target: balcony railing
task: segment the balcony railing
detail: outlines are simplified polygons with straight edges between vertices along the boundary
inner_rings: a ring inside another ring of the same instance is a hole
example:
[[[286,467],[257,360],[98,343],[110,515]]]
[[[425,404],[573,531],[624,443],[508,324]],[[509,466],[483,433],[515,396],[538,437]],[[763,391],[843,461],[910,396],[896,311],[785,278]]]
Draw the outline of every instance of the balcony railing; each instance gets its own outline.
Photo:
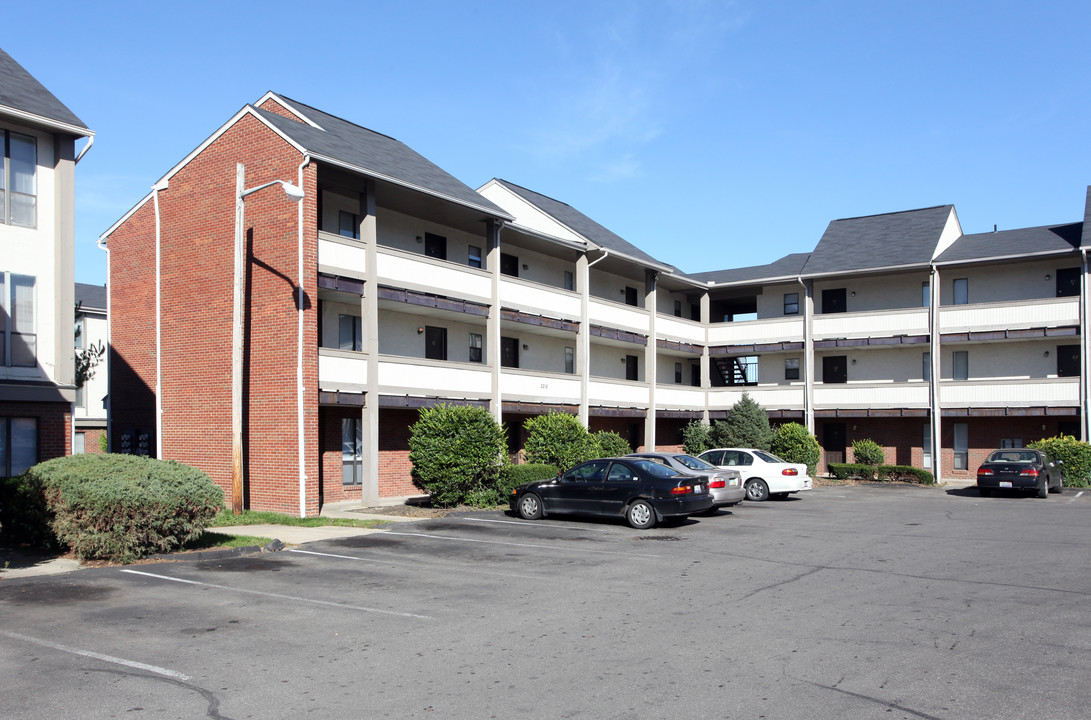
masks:
[[[500,391],[504,400],[520,400],[540,402],[578,404],[580,400],[581,384],[579,378],[570,374],[547,373],[509,368],[503,368],[500,378]]]
[[[658,337],[671,339],[698,345],[704,345],[706,341],[706,331],[701,323],[694,321],[686,321],[674,316],[659,314],[656,318],[656,332]]]
[[[1080,402],[1079,377],[1065,378],[1049,378],[1045,379],[945,381],[939,385],[940,407],[1042,407],[1078,406]]]
[[[804,405],[804,389],[802,385],[760,385],[741,387],[721,387],[709,388],[709,409],[720,409],[729,408],[741,399],[744,392],[749,394],[751,398],[768,410],[801,410]]]
[[[488,367],[474,363],[428,360],[420,358],[384,356],[379,359],[378,374],[381,393],[460,398],[488,398],[491,394],[491,372]]]
[[[655,393],[656,407],[664,409],[703,409],[705,405],[705,392],[701,388],[657,385]]]
[[[813,316],[812,324],[814,339],[868,337],[889,337],[901,335],[924,335],[928,333],[928,308],[915,308],[846,313],[821,314]]]
[[[414,289],[433,294],[469,299],[486,303],[491,301],[491,277],[486,271],[456,264],[389,247],[379,247],[377,259],[377,271],[380,283],[402,288]]]
[[[362,353],[328,348],[319,348],[318,363],[318,380],[320,389],[328,391],[345,391],[362,392],[366,390],[368,357]]]
[[[925,382],[900,382],[898,383],[875,383],[817,384],[814,389],[814,405],[816,409],[855,408],[929,408],[929,385]]]
[[[1079,297],[1065,297],[1018,301],[946,306],[940,308],[939,320],[941,333],[1020,329],[1079,325]]]
[[[650,316],[642,309],[592,296],[589,301],[589,320],[593,324],[634,331],[645,335],[649,334]]]
[[[516,309],[535,314],[540,314],[564,319],[579,320],[581,313],[581,300],[577,293],[535,282],[503,276],[500,283],[500,301],[502,306]]]
[[[789,317],[762,319],[725,323],[714,323],[708,327],[708,345],[744,345],[780,342],[802,342],[804,324],[802,316],[793,316]]]
[[[627,407],[638,407],[647,408],[649,401],[649,387],[643,383],[629,381],[613,380],[606,378],[591,378],[588,384],[589,402],[593,405],[605,405]]]
[[[360,240],[345,238],[328,232],[320,231],[318,235],[318,266],[320,271],[360,278],[364,277],[366,270],[366,253],[364,243]]]

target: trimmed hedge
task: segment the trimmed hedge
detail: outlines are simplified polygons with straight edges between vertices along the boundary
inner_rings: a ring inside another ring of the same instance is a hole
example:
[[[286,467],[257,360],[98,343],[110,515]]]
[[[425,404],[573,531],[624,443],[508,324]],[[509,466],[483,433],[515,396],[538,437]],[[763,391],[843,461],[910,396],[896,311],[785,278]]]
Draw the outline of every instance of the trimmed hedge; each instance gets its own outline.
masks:
[[[528,462],[553,465],[564,471],[568,470],[586,460],[596,457],[599,450],[596,440],[575,416],[558,412],[528,418],[523,424],[528,434],[524,447]]]
[[[1026,447],[1042,450],[1049,454],[1052,459],[1062,461],[1063,478],[1066,485],[1073,487],[1091,487],[1091,444],[1079,440],[1072,436],[1062,436],[1045,438],[1029,443]]]
[[[880,465],[884,459],[884,449],[871,439],[864,438],[853,441],[852,446],[854,459],[856,464],[863,464],[875,466]]]
[[[935,483],[933,474],[929,471],[909,466],[885,465],[874,465],[858,463],[828,463],[828,471],[840,480],[850,479],[870,481],[877,479],[882,482],[903,482],[918,483],[924,485],[931,485]]]
[[[632,449],[629,443],[617,433],[612,431],[598,431],[591,436],[595,444],[597,457],[618,457],[631,453]]]
[[[814,477],[821,455],[821,448],[815,436],[799,423],[789,422],[778,427],[775,431],[770,452],[788,462],[806,464],[810,476]]]
[[[525,484],[542,480],[547,480],[555,477],[560,473],[555,465],[526,463],[517,465],[506,465],[501,472],[498,490],[499,498],[495,504],[502,504],[507,502],[513,488]]]
[[[413,478],[416,486],[429,493],[433,503],[444,508],[465,504],[481,507],[496,504],[497,484],[506,447],[505,431],[486,409],[479,407],[442,404],[421,410],[419,420],[411,426],[409,442]]]
[[[173,551],[202,534],[207,524],[224,506],[224,492],[200,470],[180,463],[128,455],[110,454],[68,456],[43,462],[31,468],[18,478],[18,492],[27,514],[20,541],[42,544],[45,527],[35,526],[42,517],[53,537],[44,536],[45,543],[55,542],[68,546],[80,559],[101,559],[127,563],[149,554]]]

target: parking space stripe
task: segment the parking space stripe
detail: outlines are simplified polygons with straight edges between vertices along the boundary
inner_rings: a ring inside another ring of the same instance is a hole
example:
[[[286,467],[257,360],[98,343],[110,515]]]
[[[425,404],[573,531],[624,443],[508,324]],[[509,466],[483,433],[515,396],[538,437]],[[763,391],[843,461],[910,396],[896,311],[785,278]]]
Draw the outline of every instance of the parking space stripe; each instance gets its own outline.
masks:
[[[621,552],[572,547],[526,543],[519,543],[450,536],[436,535],[421,533],[414,533],[387,531],[385,535],[411,536],[460,542],[491,544],[516,547],[521,547],[600,554],[619,555],[630,557],[659,558],[659,555]]]
[[[417,559],[404,558],[385,560],[377,560],[370,558],[365,558],[297,549],[289,549],[284,552],[288,552],[340,559],[352,560],[366,563],[383,565],[389,567],[393,564],[400,563],[418,565],[436,565],[437,563],[423,563]],[[457,567],[457,573],[462,574],[468,573],[528,580],[540,580],[547,579],[540,576],[536,576],[479,570],[475,568]],[[439,563],[437,564],[447,567],[451,567],[450,563]]]
[[[1074,497],[1069,500],[1068,503],[1070,503],[1074,502],[1080,498],[1084,493],[1085,492],[1081,490],[1081,491],[1077,493]]]
[[[361,606],[357,606],[327,601],[280,594],[227,586],[179,578],[133,570],[123,569],[121,572],[174,582],[197,585],[230,591],[298,602],[302,602],[345,609],[398,616],[407,618],[431,620],[435,618],[428,616]]]
[[[0,635],[33,644],[64,652],[136,669],[144,670],[152,673],[182,681],[189,681],[191,677],[181,673],[157,666],[81,649],[8,631],[0,631]]]
[[[600,528],[590,528],[579,526],[580,527],[553,523],[545,523],[522,521],[502,520],[483,518],[468,517],[460,519],[469,522],[491,523],[498,524],[509,524],[532,528],[576,530],[581,531],[605,533],[612,531]]]

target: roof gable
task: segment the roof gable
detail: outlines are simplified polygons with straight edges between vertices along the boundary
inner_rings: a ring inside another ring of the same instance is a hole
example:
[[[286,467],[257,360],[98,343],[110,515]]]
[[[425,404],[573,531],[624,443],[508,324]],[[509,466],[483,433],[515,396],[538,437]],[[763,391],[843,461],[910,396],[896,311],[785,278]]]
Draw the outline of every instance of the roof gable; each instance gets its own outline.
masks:
[[[955,221],[952,204],[893,213],[837,220],[831,222],[804,267],[803,275],[810,276],[899,267],[928,265],[947,230],[950,222]]]
[[[66,125],[71,126],[74,132],[81,130],[87,131],[83,136],[90,135],[86,125],[70,110],[36,79],[4,51],[0,48],[0,110],[9,109],[21,114],[27,114]]]
[[[1076,223],[1045,226],[963,235],[935,259],[935,263],[940,264],[1020,257],[1033,255],[1073,253],[1080,248],[1081,236],[1086,237],[1086,223]]]

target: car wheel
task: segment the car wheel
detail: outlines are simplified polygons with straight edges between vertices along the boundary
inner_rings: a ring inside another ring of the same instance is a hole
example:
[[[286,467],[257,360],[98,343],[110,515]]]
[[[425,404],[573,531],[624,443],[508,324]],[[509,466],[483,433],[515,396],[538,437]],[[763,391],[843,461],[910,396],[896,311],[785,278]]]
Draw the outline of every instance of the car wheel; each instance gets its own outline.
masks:
[[[647,502],[642,500],[637,500],[631,504],[627,512],[626,516],[629,523],[633,528],[640,529],[647,529],[653,527],[656,522],[656,517],[655,512],[651,505]]]
[[[1040,499],[1044,499],[1048,497],[1048,479],[1043,477],[1043,483],[1041,487],[1037,489],[1037,497]]]
[[[528,520],[536,520],[542,518],[542,505],[541,500],[535,493],[527,493],[518,501],[518,509],[521,517]]]
[[[978,487],[978,492],[981,497],[989,497],[992,492],[990,488]]]
[[[1058,481],[1055,487],[1050,491],[1056,493],[1062,493],[1063,489],[1063,475]]]
[[[746,494],[746,499],[755,502],[760,502],[769,498],[769,489],[767,484],[761,478],[754,478],[747,481],[745,486]]]

